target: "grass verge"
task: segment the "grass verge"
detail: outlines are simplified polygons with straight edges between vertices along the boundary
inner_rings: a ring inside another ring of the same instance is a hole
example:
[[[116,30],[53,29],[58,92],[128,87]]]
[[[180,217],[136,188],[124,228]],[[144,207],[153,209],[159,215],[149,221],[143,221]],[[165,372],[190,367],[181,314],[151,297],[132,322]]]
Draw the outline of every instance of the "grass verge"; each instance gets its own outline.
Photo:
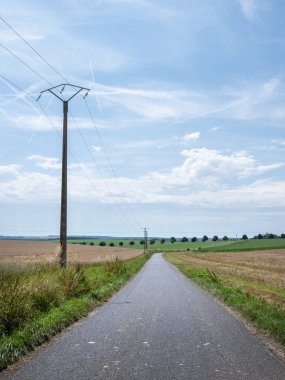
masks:
[[[280,343],[285,347],[285,309],[278,305],[273,303],[267,303],[261,298],[254,296],[246,291],[240,283],[235,286],[227,285],[226,279],[211,270],[204,268],[198,268],[188,263],[186,264],[176,259],[177,254],[165,254],[166,258],[178,268],[183,273],[199,286],[235,310],[239,312],[256,326],[256,328],[270,336]]]
[[[50,265],[19,268],[11,267],[1,268],[0,273],[0,329],[0,370],[4,369],[22,356],[49,339],[64,328],[82,317],[106,300],[135,274],[139,271],[150,256],[147,254],[125,262],[118,261],[92,266],[72,266],[63,270]]]

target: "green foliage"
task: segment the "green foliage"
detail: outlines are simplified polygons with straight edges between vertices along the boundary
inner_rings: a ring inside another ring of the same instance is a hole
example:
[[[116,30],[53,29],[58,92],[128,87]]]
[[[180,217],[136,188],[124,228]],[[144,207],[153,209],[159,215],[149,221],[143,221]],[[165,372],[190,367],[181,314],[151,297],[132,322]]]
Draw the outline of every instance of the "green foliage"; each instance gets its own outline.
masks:
[[[212,239],[212,241],[218,241],[218,236],[216,235],[214,235]]]
[[[149,243],[152,245],[155,244],[156,240],[154,239],[150,239]]]
[[[99,244],[99,246],[106,246],[106,245],[105,241],[101,241]]]
[[[90,244],[89,242],[90,246],[94,246],[94,242],[90,242]]]
[[[228,241],[228,237],[225,235],[222,240],[224,241]]]
[[[181,242],[188,242],[188,238],[186,237],[182,237]]]
[[[191,240],[192,243],[194,243],[198,240],[197,237],[192,237]]]
[[[207,234],[206,236],[205,234],[202,238],[202,242],[204,242],[208,240]]]
[[[175,237],[171,237],[170,240],[170,241],[172,244],[176,242],[176,238]]]
[[[0,268],[0,371],[26,353],[52,336],[62,329],[83,316],[101,302],[109,297],[140,269],[151,255],[147,254],[122,263],[118,258],[113,262],[97,265],[72,265],[65,269],[61,269],[54,266],[45,265],[33,267],[17,267]]]
[[[112,247],[116,245],[112,242],[110,242],[109,246]]]
[[[248,238],[249,237],[245,234],[242,235],[242,240],[247,240]]]
[[[129,243],[129,245],[133,246],[135,243],[132,239]]]
[[[121,241],[120,240],[119,244],[121,247],[125,244]]]
[[[165,242],[165,239],[161,239],[160,242],[162,244],[166,243]]]

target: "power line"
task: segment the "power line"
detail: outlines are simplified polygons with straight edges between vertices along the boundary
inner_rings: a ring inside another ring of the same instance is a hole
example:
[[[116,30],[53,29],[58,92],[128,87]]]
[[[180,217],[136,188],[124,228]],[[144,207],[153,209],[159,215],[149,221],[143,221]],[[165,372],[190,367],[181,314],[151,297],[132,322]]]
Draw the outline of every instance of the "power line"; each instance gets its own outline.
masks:
[[[89,106],[86,100],[86,98],[83,98],[84,101],[88,110],[90,116],[94,127],[97,133],[99,139],[103,148],[105,154],[107,158],[108,162],[113,174],[116,181],[122,192],[123,193],[124,191],[120,183],[117,175],[114,168],[108,153],[103,142],[101,135],[98,128],[97,128],[93,115]],[[140,224],[129,203],[126,198],[126,204],[128,205],[130,213],[131,213],[138,226],[140,226]]]
[[[11,26],[8,22],[4,20],[4,18],[0,16],[0,18],[18,37],[29,47],[44,61],[52,70],[66,82],[68,82],[55,67],[48,62],[40,53],[38,53],[34,47],[26,41],[24,37]],[[107,151],[105,147],[98,129],[97,128],[93,116],[89,107],[86,101],[85,97],[83,97],[94,126],[106,156],[115,179],[119,186],[122,192],[124,192],[119,181]],[[39,77],[47,83],[52,86],[52,84],[48,81],[40,74],[34,69],[10,50],[0,43],[0,47],[1,46],[27,67]],[[135,214],[128,201],[126,199],[126,204],[128,205],[129,211],[139,227],[140,224]]]
[[[47,83],[52,86],[52,84],[47,80],[39,73],[23,60],[14,53],[9,49],[6,47],[1,43],[0,42],[0,46],[7,51],[19,61],[23,64],[28,68],[41,79]]]
[[[115,195],[110,188],[103,175],[95,160],[87,142],[84,136],[84,135],[78,126],[78,125],[71,111],[70,111],[73,121],[82,140],[86,148],[89,153],[94,164],[103,182],[110,194],[114,197],[116,197]],[[122,214],[123,217],[127,219],[127,217],[123,210],[118,206],[118,208]],[[126,222],[123,219],[124,223]]]
[[[15,34],[27,45],[46,63],[50,68],[66,82],[68,82],[66,78],[63,77],[56,68],[52,65],[39,53],[34,48],[30,43],[26,41],[24,37],[11,26],[4,18],[0,16],[0,18]]]
[[[68,150],[71,155],[78,165],[80,169],[86,177],[96,192],[99,197],[101,195],[100,194],[97,189],[93,182],[85,170],[76,157],[73,152],[69,147]],[[43,107],[39,102],[35,103],[37,104],[41,111],[40,111],[48,120],[51,125],[61,141],[61,135],[50,118]],[[35,97],[28,93],[20,87],[1,74],[0,75],[1,77],[12,86],[16,88],[18,90],[22,92],[27,96],[31,98],[36,101],[37,100]],[[129,225],[125,222],[126,221],[117,217],[119,216],[115,214],[110,204],[104,202],[104,201],[100,201],[104,204],[109,208],[112,214],[127,226]]]

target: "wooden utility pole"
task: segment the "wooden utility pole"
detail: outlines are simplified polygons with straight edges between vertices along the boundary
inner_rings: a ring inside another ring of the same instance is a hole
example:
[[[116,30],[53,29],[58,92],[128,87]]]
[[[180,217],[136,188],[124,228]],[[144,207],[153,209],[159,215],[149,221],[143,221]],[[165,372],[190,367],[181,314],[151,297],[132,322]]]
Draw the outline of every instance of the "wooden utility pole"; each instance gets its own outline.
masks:
[[[67,132],[68,110],[68,102],[79,93],[84,90],[86,91],[84,98],[87,96],[90,89],[65,83],[48,89],[41,92],[37,100],[38,100],[44,92],[49,92],[55,96],[62,101],[63,105],[63,136],[62,159],[62,173],[61,196],[61,203],[60,226],[60,266],[63,268],[67,266]],[[75,92],[66,100],[60,96],[66,87],[71,87]],[[61,91],[59,91],[57,95],[54,91],[61,87]]]

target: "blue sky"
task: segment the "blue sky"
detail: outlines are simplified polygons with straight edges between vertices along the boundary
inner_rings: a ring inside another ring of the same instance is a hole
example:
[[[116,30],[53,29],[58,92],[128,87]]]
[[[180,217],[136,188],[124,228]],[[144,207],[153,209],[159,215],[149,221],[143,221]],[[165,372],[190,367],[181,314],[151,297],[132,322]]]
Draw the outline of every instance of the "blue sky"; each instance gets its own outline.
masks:
[[[149,227],[151,235],[172,236],[235,235],[271,232],[284,233],[285,185],[284,177],[285,123],[285,29],[284,22],[285,2],[280,0],[182,0],[175,2],[168,0],[84,0],[39,2],[31,0],[1,0],[1,16],[69,82],[92,89],[85,101],[79,95],[70,102],[69,125],[69,180],[68,234],[139,235],[142,227]],[[13,86],[7,79],[34,97],[51,85],[59,85],[64,81],[0,19],[0,42],[41,76],[34,73],[1,46],[0,109],[0,235],[38,235],[59,234],[62,105],[55,97],[45,95],[37,102]]]

